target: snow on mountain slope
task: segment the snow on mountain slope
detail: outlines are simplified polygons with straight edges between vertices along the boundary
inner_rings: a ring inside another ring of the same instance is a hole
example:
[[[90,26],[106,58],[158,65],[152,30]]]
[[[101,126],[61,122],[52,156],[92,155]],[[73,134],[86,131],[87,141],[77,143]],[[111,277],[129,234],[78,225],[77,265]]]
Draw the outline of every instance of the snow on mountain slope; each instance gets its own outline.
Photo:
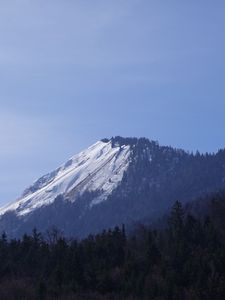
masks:
[[[95,191],[100,190],[101,194],[98,198],[94,199],[91,205],[94,205],[106,199],[109,194],[116,188],[121,181],[124,173],[127,169],[129,164],[130,150],[130,146],[116,146],[112,147],[111,141],[107,142],[99,141],[80,153],[74,156],[65,164],[61,166],[61,167],[37,180],[32,186],[25,190],[21,198],[10,204],[1,208],[0,213],[1,215],[8,211],[14,211],[20,216],[25,215],[42,206],[45,206],[53,203],[56,197],[61,194],[73,202],[80,195],[86,191]]]

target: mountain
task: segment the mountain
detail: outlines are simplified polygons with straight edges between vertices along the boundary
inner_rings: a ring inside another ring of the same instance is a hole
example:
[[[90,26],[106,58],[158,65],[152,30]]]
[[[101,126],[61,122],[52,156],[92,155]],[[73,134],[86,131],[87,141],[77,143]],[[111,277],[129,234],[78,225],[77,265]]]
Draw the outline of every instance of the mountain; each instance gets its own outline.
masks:
[[[35,227],[39,230],[43,231],[53,226],[57,227],[67,235],[74,235],[82,238],[90,233],[95,233],[105,228],[124,223],[129,224],[149,219],[153,221],[164,214],[176,200],[186,203],[196,198],[221,189],[225,187],[225,150],[221,150],[214,154],[188,153],[180,149],[175,149],[171,147],[160,146],[157,142],[144,139],[115,137],[111,139],[103,139],[80,153],[74,156],[63,165],[54,171],[42,177],[27,188],[18,200],[0,209],[0,230],[5,231],[12,236],[19,236],[25,232],[29,232]]]

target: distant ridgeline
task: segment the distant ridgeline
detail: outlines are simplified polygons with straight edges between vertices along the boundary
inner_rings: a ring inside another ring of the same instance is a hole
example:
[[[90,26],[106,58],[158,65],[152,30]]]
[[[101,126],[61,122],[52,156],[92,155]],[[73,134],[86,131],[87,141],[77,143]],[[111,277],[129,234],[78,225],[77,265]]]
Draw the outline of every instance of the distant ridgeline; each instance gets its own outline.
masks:
[[[12,236],[20,236],[25,232],[29,232],[35,227],[42,232],[55,225],[68,236],[84,237],[91,233],[97,233],[103,229],[122,224],[130,225],[142,221],[155,222],[155,220],[164,215],[171,207],[174,201],[178,200],[185,204],[197,198],[225,188],[225,150],[221,150],[214,154],[189,153],[183,150],[165,146],[160,146],[157,142],[142,138],[128,138],[117,137],[101,140],[72,158],[62,166],[39,179],[30,187],[26,189],[21,198],[12,204],[1,209],[0,230],[5,231]]]

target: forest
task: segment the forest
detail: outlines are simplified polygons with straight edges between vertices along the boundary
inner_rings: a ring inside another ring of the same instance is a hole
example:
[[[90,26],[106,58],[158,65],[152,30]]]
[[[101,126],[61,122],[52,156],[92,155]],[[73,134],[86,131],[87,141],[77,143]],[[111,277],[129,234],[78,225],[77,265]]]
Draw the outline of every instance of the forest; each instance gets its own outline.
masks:
[[[225,300],[225,228],[223,222],[225,214],[224,199],[214,198],[211,202],[211,211],[203,217],[197,217],[184,209],[179,201],[173,205],[165,227],[158,229],[138,224],[132,232],[127,233],[124,225],[108,230],[104,230],[101,234],[91,235],[87,239],[80,240],[65,238],[59,230],[54,228],[43,234],[34,229],[32,235],[25,235],[20,239],[8,239],[6,234],[2,233],[0,241],[0,299],[14,300],[39,299],[120,299],[189,300]],[[220,212],[218,218],[212,211]]]

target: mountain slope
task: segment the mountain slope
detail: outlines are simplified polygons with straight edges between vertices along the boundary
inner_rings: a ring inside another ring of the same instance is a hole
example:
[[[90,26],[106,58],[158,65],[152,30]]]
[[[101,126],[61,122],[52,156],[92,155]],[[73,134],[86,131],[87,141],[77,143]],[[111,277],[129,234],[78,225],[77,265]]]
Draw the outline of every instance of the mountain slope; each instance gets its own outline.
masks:
[[[99,141],[84,151],[73,157],[61,167],[37,180],[37,181],[23,193],[22,197],[13,203],[0,209],[0,214],[3,214],[7,211],[15,211],[19,215],[25,215],[30,213],[36,209],[53,203],[56,197],[62,194],[66,197],[70,197],[73,196],[73,200],[84,193],[84,191],[102,191],[101,196],[96,199],[93,199],[93,205],[105,199],[116,187],[122,179],[124,171],[127,169],[129,161],[129,146],[116,147],[112,148],[111,146],[111,142],[106,143]]]
[[[143,138],[125,138],[117,137],[110,140],[105,139],[95,144],[72,158],[65,164],[53,172],[46,175],[37,181],[23,193],[22,197],[13,203],[1,209],[0,230],[4,230],[13,235],[20,235],[35,227],[43,231],[54,225],[60,228],[67,235],[74,235],[81,237],[97,232],[105,228],[124,223],[128,224],[149,219],[153,221],[164,214],[177,199],[186,203],[204,195],[225,188],[225,150],[221,150],[214,154],[191,154],[179,149],[161,146],[156,142]]]

